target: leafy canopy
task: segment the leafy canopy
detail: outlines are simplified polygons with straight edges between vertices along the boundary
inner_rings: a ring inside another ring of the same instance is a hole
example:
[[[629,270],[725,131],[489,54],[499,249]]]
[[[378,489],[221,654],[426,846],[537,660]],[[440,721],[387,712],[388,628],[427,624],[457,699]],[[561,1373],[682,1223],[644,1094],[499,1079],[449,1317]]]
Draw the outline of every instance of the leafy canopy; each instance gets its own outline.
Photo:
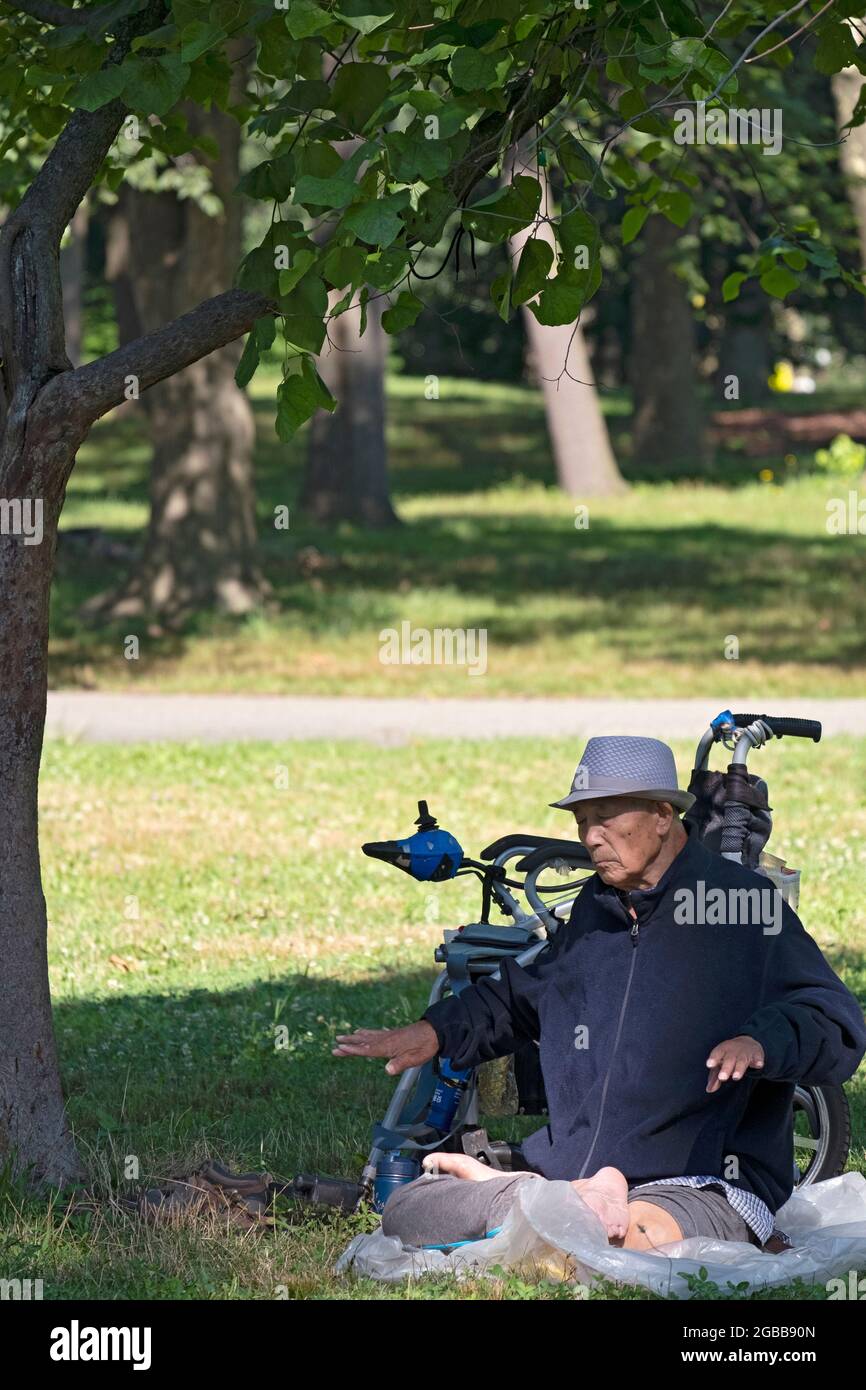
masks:
[[[0,46],[0,133],[4,162],[0,198],[12,206],[25,190],[34,162],[76,110],[98,111],[116,101],[129,113],[99,178],[113,191],[136,164],[159,153],[175,162],[197,146],[205,157],[216,152],[189,130],[188,103],[230,111],[261,147],[261,161],[240,180],[239,193],[272,206],[269,232],[239,267],[237,284],[260,293],[272,306],[251,331],[237,372],[246,385],[280,328],[286,368],[278,394],[277,433],[287,439],[318,407],[335,407],[315,365],[333,315],[359,313],[362,330],[371,295],[386,297],[385,330],[397,334],[413,323],[424,306],[418,294],[444,236],[502,242],[530,228],[522,251],[491,291],[504,319],[526,303],[543,325],[574,323],[602,280],[601,234],[593,209],[599,199],[622,198],[621,240],[628,244],[654,214],[685,229],[700,197],[700,179],[691,166],[707,148],[677,141],[678,113],[703,103],[707,115],[734,107],[745,62],[777,72],[792,60],[787,40],[803,24],[809,28],[815,68],[826,76],[851,64],[866,72],[866,54],[843,17],[811,0],[787,18],[788,4],[735,0],[709,21],[690,0],[623,0],[619,4],[558,0],[241,0],[86,0],[53,25],[10,4]],[[745,243],[740,269],[725,280],[726,300],[751,276],[772,296],[786,297],[806,273],[841,278],[862,291],[861,278],[843,267],[814,219],[800,217],[754,248]],[[489,192],[477,185],[498,172],[522,138],[514,176]],[[125,26],[157,11],[118,62],[117,40]],[[230,107],[231,64],[247,64],[246,98]],[[561,199],[557,210],[545,195],[538,171],[552,175]],[[853,122],[866,120],[862,95]]]

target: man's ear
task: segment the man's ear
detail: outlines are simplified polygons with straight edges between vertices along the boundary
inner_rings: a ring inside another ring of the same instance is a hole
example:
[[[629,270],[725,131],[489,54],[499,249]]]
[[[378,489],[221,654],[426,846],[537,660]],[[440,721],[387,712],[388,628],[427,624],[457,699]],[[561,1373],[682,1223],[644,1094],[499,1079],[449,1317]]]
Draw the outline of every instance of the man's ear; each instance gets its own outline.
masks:
[[[657,813],[660,819],[661,823],[659,830],[662,836],[666,835],[676,817],[676,811],[672,803],[664,801],[657,801]]]

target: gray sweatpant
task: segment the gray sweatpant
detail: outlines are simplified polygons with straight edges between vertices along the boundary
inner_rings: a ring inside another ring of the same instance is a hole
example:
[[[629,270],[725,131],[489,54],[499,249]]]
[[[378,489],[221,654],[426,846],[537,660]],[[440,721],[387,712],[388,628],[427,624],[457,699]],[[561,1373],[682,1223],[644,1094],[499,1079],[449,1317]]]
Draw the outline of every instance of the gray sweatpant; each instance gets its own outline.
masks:
[[[406,1246],[450,1246],[492,1235],[501,1227],[523,1181],[547,1181],[541,1175],[526,1171],[498,1174],[482,1182],[462,1179],[450,1174],[425,1174],[393,1191],[382,1212],[382,1233],[399,1239]],[[757,1243],[748,1226],[728,1202],[722,1187],[696,1188],[647,1185],[629,1195],[629,1201],[646,1200],[670,1212],[679,1225],[684,1237],[704,1236],[722,1240]]]

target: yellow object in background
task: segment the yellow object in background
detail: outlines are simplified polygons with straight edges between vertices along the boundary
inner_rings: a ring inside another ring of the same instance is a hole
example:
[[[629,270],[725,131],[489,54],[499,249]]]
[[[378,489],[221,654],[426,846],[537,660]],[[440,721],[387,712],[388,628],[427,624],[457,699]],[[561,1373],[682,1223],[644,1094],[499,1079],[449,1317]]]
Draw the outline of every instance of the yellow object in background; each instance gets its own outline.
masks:
[[[768,379],[768,384],[772,390],[780,392],[791,392],[795,375],[793,365],[788,360],[781,360],[775,364],[773,372]]]

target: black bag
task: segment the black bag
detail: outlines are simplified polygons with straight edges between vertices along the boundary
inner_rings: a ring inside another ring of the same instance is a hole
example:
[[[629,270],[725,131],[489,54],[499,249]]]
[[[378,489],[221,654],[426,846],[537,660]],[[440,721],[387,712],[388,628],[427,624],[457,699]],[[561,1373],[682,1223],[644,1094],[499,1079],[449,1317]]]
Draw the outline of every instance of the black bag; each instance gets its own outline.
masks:
[[[730,783],[730,772],[694,770],[687,790],[697,798],[683,818],[684,823],[695,825],[699,838],[711,850],[720,854],[725,814],[725,804]],[[748,814],[742,861],[746,867],[756,870],[760,854],[769,839],[772,827],[771,809],[768,804],[768,788],[765,782],[753,774],[746,774],[745,780],[739,767],[736,772],[737,782],[737,800],[747,806]]]

